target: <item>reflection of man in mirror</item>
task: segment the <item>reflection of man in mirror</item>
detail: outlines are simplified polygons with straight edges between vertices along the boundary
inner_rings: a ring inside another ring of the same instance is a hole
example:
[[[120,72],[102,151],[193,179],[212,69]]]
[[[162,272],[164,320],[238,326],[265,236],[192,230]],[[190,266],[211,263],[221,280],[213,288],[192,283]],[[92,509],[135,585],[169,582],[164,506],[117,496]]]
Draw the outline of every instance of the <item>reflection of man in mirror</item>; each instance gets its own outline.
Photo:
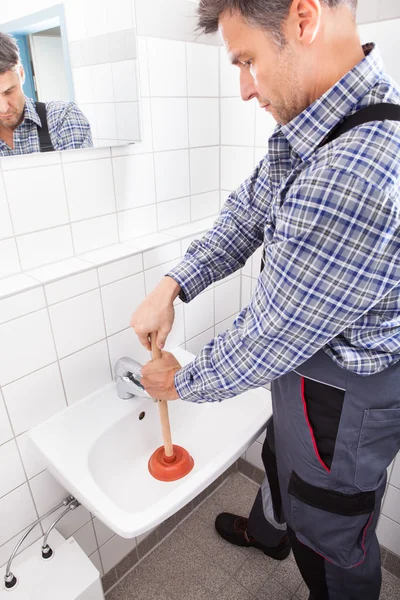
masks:
[[[0,156],[6,156],[71,149],[92,147],[93,145],[89,122],[74,102],[61,101],[37,102],[25,96],[22,88],[25,77],[18,46],[13,37],[0,32]]]

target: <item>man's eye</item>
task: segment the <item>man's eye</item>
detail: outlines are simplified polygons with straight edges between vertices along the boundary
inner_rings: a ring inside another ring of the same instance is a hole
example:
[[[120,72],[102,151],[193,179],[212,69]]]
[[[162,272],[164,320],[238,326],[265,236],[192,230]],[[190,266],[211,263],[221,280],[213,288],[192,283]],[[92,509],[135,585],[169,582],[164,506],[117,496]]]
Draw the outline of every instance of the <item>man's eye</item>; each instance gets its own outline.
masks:
[[[253,59],[248,59],[250,60],[244,61],[243,60],[242,65],[246,67],[250,67],[251,66],[253,61],[251,60]]]

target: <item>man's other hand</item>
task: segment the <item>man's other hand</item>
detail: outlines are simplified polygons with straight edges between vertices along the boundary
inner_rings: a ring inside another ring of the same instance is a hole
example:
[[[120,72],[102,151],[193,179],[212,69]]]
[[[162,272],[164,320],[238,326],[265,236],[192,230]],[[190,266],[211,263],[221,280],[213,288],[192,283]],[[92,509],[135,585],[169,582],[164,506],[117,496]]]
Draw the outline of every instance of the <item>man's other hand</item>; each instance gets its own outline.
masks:
[[[146,298],[139,306],[133,314],[130,323],[141,343],[147,350],[151,350],[151,346],[149,338],[153,332],[157,332],[157,347],[162,350],[168,335],[172,328],[174,320],[174,308],[173,303],[180,291],[180,286],[171,277],[165,276],[157,286]]]
[[[181,365],[171,353],[163,351],[161,358],[150,361],[143,367],[141,382],[146,391],[155,399],[164,400],[175,400],[180,398],[175,387],[174,380],[175,373],[181,369]]]

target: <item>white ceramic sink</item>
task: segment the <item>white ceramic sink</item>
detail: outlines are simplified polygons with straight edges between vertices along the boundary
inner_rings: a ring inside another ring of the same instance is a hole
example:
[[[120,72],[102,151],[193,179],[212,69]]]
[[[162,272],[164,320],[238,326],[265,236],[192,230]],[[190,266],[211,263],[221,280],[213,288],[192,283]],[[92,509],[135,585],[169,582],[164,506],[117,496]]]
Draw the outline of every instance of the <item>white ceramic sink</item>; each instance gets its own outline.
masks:
[[[122,400],[117,395],[115,383],[111,383],[80,402],[72,406],[30,431],[30,437],[44,458],[52,475],[87,508],[116,533],[127,538],[136,536],[154,527],[177,511],[202,491],[230,466],[261,433],[272,411],[270,393],[264,388],[250,391],[223,402],[197,404],[181,401],[168,402],[173,443],[184,446],[194,459],[194,468],[186,477],[174,482],[161,482],[153,478],[148,471],[148,459],[156,448],[162,445],[158,406],[155,402],[140,398]],[[183,366],[193,360],[193,355],[179,348],[172,352]],[[139,420],[142,411],[146,415]]]

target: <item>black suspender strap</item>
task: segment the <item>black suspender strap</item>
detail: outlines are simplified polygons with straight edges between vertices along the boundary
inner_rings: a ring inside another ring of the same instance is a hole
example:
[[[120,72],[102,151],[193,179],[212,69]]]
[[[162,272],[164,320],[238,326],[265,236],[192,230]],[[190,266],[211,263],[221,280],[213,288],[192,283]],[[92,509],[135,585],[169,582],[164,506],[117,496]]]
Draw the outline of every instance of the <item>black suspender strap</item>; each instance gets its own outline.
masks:
[[[349,117],[346,118],[334,128],[320,144],[317,148],[320,148],[336,139],[345,133],[358,126],[369,122],[389,120],[396,121],[400,121],[400,105],[387,103],[380,103],[361,109]],[[265,249],[264,247],[261,263],[261,273],[265,265]]]
[[[369,106],[358,111],[343,121],[331,131],[318,147],[321,147],[335,140],[342,135],[352,129],[368,122],[389,120],[400,121],[400,105],[386,103],[382,103]]]
[[[46,107],[45,103],[41,102],[35,102],[35,107],[41,121],[42,127],[37,127],[39,139],[40,148],[40,152],[46,152],[55,151],[50,137],[48,126],[47,118]]]

